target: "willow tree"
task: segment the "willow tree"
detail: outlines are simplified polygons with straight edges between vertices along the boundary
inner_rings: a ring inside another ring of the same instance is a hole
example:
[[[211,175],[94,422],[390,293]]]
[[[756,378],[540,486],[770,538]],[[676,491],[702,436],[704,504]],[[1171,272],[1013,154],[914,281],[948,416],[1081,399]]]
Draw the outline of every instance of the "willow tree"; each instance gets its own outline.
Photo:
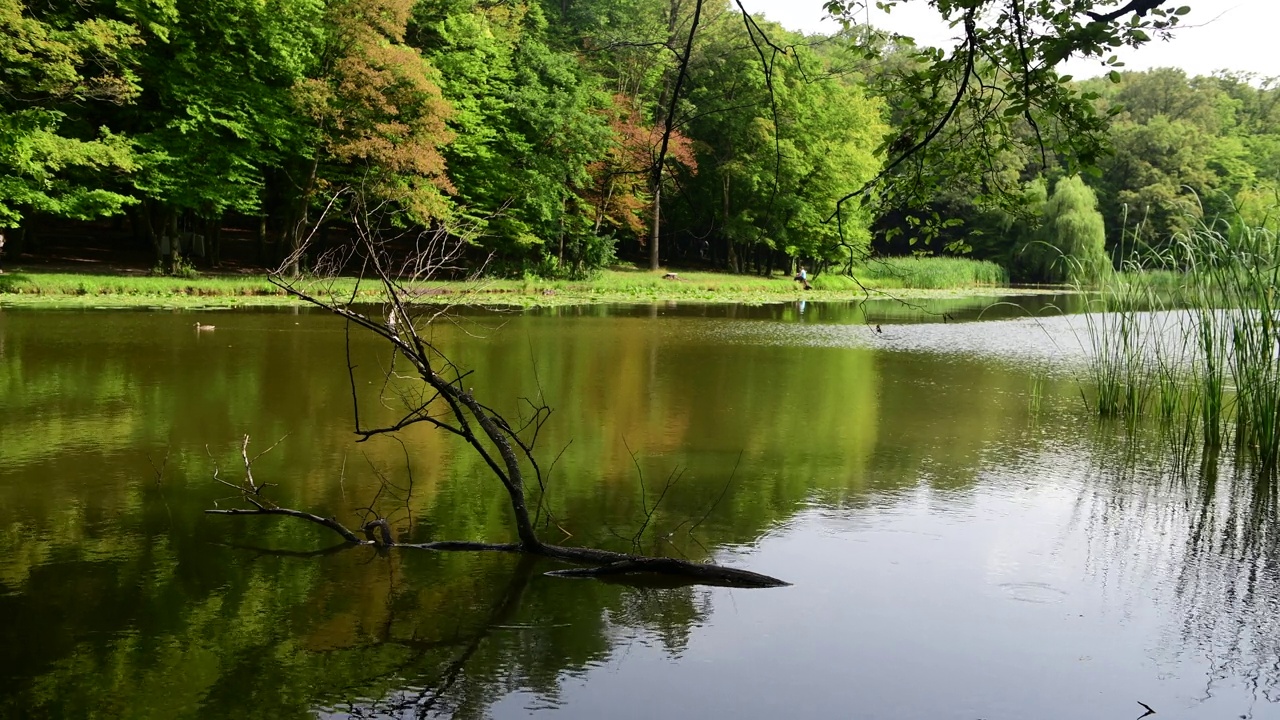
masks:
[[[1039,263],[1042,279],[1052,282],[1095,283],[1111,272],[1112,268],[1105,246],[1105,225],[1094,193],[1078,175],[1059,179],[1045,206],[1040,231],[1040,241],[1031,245],[1032,252],[1040,258]]]

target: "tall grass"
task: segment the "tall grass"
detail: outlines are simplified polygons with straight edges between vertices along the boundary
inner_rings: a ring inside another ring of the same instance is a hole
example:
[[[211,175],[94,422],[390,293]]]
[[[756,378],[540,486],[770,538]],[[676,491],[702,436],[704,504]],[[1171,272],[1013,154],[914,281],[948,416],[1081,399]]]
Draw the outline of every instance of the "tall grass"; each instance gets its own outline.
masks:
[[[1090,312],[1085,315],[1086,328],[1092,347],[1090,370],[1096,411],[1103,417],[1134,418],[1145,414],[1150,396],[1153,376],[1149,359],[1149,334],[1142,324],[1145,318],[1141,310],[1142,291],[1136,283],[1114,286],[1101,300],[1100,312]]]
[[[1198,223],[1191,231],[1174,238],[1166,249],[1127,261],[1124,274],[1107,286],[1085,319],[1092,352],[1088,379],[1094,395],[1084,397],[1101,416],[1124,417],[1132,423],[1142,416],[1155,415],[1182,449],[1197,442],[1214,450],[1230,440],[1269,475],[1280,466],[1280,308],[1274,290],[1280,279],[1280,253],[1275,235],[1265,228],[1236,223]]]
[[[874,259],[855,269],[855,275],[878,287],[922,289],[949,289],[971,287],[1007,285],[1008,275],[1004,268],[992,262],[967,258],[910,256]]]

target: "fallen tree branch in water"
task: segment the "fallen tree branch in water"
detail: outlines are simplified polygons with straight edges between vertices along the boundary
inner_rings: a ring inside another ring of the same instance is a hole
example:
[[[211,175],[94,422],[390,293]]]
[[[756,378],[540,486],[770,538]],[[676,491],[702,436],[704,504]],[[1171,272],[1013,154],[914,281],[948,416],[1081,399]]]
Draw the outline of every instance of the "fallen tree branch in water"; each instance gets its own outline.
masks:
[[[750,571],[671,558],[650,557],[597,549],[546,544],[539,539],[525,499],[526,477],[545,493],[546,477],[534,453],[539,432],[552,410],[542,402],[523,399],[532,412],[527,422],[516,425],[477,397],[472,372],[461,369],[436,343],[430,326],[448,311],[421,301],[420,284],[441,269],[456,270],[464,244],[443,230],[407,238],[385,239],[383,230],[398,225],[389,215],[390,200],[369,209],[358,189],[347,189],[351,194],[354,242],[324,252],[316,259],[317,274],[308,280],[287,273],[310,248],[307,240],[269,280],[290,295],[345,319],[348,332],[352,326],[362,327],[387,342],[392,350],[390,365],[382,369],[381,406],[391,408],[390,400],[399,401],[400,419],[380,428],[362,427],[356,368],[348,339],[346,365],[353,403],[354,431],[361,441],[421,424],[440,430],[464,442],[505,490],[519,541],[509,544],[449,541],[402,545],[393,538],[389,521],[374,508],[382,489],[366,509],[360,530],[366,539],[334,518],[282,507],[262,493],[270,484],[254,480],[251,466],[262,454],[249,457],[247,435],[240,448],[245,478],[239,485],[219,478],[215,462],[214,481],[237,490],[245,508],[206,510],[210,514],[239,517],[270,515],[292,517],[325,527],[341,536],[348,544],[442,551],[484,551],[513,552],[597,567],[558,571],[553,574],[572,577],[604,577],[647,573],[679,577],[697,583],[759,588],[789,585],[782,580]],[[385,301],[381,313],[369,313],[353,304],[365,279],[379,289]],[[356,287],[346,296],[336,296],[334,279],[356,269]],[[658,503],[680,476],[673,474],[652,510],[645,506],[645,521],[633,542],[646,530]],[[412,376],[396,369],[400,357],[413,369]],[[379,473],[384,490],[390,481]]]
[[[361,540],[347,528],[332,518],[325,518],[306,512],[280,507],[258,507],[250,509],[235,508],[229,509],[206,509],[206,514],[239,516],[248,515],[280,515],[294,517],[318,524],[339,534],[350,544],[371,544]]]
[[[701,584],[748,588],[787,587],[787,582],[765,575],[745,570],[672,558],[649,557],[592,548],[562,546],[540,543],[535,547],[526,547],[516,543],[490,543],[467,541],[438,541],[422,543],[402,543],[360,539],[356,534],[333,518],[325,518],[306,512],[280,507],[235,509],[207,509],[206,514],[237,516],[265,516],[270,515],[292,517],[318,524],[339,534],[351,546],[376,546],[437,551],[468,551],[521,553],[574,563],[604,563],[595,567],[554,570],[546,574],[561,577],[611,577],[647,573],[677,576]]]

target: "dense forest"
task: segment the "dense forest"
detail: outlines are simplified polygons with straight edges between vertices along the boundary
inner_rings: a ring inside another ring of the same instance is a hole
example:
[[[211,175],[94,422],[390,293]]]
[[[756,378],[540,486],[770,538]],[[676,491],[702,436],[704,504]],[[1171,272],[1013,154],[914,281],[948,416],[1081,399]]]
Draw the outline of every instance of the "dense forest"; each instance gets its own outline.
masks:
[[[1105,129],[1106,153],[1078,176],[1071,175],[1053,155],[1045,165],[1032,144],[1002,157],[1000,161],[937,192],[917,208],[881,218],[887,230],[921,208],[954,220],[952,225],[926,238],[908,233],[881,246],[885,252],[905,252],[915,240],[936,251],[963,251],[1004,264],[1016,280],[1064,280],[1068,267],[1053,261],[1064,253],[1082,258],[1101,255],[1118,267],[1127,259],[1174,241],[1200,224],[1239,223],[1276,230],[1280,221],[1280,85],[1277,80],[1223,71],[1208,77],[1189,78],[1181,69],[1163,68],[1142,72],[1122,72],[1077,83],[1083,97],[1094,103],[1100,116],[1111,118]],[[1055,232],[1054,225],[1064,212],[1064,204],[1072,204],[1097,227],[1084,233]],[[1002,207],[972,201],[979,193],[974,184],[1002,185],[1015,201]],[[1071,246],[1070,237],[1096,237],[1097,247],[1091,251]]]
[[[935,144],[951,158],[912,193],[881,191],[869,202],[836,205],[839,199],[879,178],[923,109],[902,101],[906,84],[943,56],[857,25],[830,36],[801,36],[723,2],[578,0],[486,2],[471,0],[230,0],[81,2],[0,0],[0,228],[9,227],[7,254],[47,252],[69,238],[175,269],[187,262],[275,265],[310,233],[341,233],[356,213],[394,207],[393,222],[463,237],[495,273],[582,277],[621,258],[768,273],[804,261],[833,268],[867,253],[963,253],[1004,263],[1018,280],[1058,280],[1062,272],[1041,247],[1081,253],[1052,228],[1084,227],[1095,260],[1132,242],[1159,244],[1199,217],[1237,217],[1266,223],[1280,187],[1280,90],[1274,81],[1225,73],[1196,79],[1169,69],[1066,82],[1098,129],[1110,151],[1087,163],[1043,139],[1054,131],[1027,118],[966,104]],[[994,118],[1019,141],[973,143]]]

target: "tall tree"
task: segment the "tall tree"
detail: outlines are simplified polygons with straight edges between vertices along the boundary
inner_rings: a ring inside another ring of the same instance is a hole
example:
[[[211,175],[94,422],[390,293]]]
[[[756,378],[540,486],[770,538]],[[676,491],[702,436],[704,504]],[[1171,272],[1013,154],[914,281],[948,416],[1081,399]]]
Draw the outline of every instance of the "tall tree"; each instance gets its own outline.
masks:
[[[294,87],[317,62],[323,35],[321,23],[325,8],[320,0],[273,0],[267,4],[240,0],[194,0],[172,19],[163,38],[148,43],[139,63],[144,87],[137,103],[111,120],[134,140],[139,150],[139,168],[132,183],[144,201],[135,218],[159,253],[161,236],[175,236],[179,221],[206,222],[216,229],[227,211],[253,216],[264,211],[267,177],[307,146],[309,128],[293,97]]]
[[[324,49],[316,69],[293,88],[299,105],[313,122],[311,155],[298,181],[296,206],[289,226],[296,251],[315,192],[346,185],[360,187],[358,197],[374,202],[394,202],[416,222],[427,224],[448,214],[447,193],[453,190],[440,148],[453,138],[445,123],[452,111],[438,86],[438,73],[416,49],[404,43],[413,0],[332,0],[326,8]]]
[[[831,60],[807,48],[805,39],[753,18],[750,29],[758,42],[768,41],[788,47],[787,54],[762,64],[759,48],[743,36],[742,17],[726,13],[708,24],[692,69],[688,131],[698,149],[700,174],[681,180],[683,196],[678,215],[691,234],[719,240],[714,254],[734,270],[742,270],[750,257],[762,271],[803,256],[816,261],[833,261],[842,255],[842,242],[862,253],[868,240],[868,213],[846,213],[843,225],[825,222],[842,188],[868,180],[880,167],[873,150],[884,130],[880,104],[865,97],[856,78],[835,72]],[[815,37],[811,42],[840,43]]]
[[[494,6],[476,2],[448,3],[424,2],[417,5],[411,40],[441,71],[444,94],[456,110],[448,123],[458,138],[444,151],[457,192],[454,209],[458,220],[467,222],[477,242],[498,253],[499,270],[512,273],[535,272],[552,274],[574,268],[597,267],[612,258],[610,245],[596,240],[592,203],[586,197],[592,184],[589,165],[604,155],[612,137],[604,110],[609,100],[599,77],[590,72],[571,54],[555,49],[548,42],[548,25],[540,4],[523,2]]]
[[[1096,196],[1078,175],[1058,180],[1044,208],[1039,241],[1028,246],[1026,251],[1033,267],[1037,265],[1042,280],[1053,282],[1069,281],[1093,284],[1110,273],[1112,266],[1105,247],[1105,232],[1102,214],[1098,211]]]
[[[0,0],[0,225],[18,225],[30,212],[84,220],[117,213],[133,201],[129,195],[103,187],[103,176],[125,176],[136,168],[135,154],[126,139],[85,118],[83,107],[115,107],[132,101],[139,92],[133,51],[141,41],[139,26],[128,14],[111,18],[92,13],[76,3],[53,2],[30,8],[19,0]]]

